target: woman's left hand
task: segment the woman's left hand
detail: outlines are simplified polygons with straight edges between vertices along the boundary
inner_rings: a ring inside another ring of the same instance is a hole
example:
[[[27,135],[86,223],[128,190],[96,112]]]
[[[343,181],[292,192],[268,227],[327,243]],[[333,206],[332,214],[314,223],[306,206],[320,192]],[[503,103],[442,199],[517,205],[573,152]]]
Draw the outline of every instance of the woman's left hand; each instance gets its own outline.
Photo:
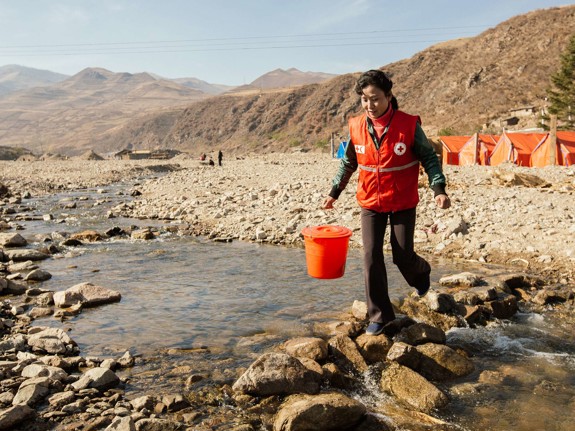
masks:
[[[442,209],[446,209],[450,207],[451,205],[450,197],[445,194],[440,194],[435,197],[435,200],[438,207]]]

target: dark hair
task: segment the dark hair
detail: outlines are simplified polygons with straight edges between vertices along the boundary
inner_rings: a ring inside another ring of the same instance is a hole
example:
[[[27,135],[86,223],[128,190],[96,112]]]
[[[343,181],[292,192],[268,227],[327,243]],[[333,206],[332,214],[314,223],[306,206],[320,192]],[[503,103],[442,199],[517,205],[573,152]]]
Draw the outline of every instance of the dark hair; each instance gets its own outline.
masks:
[[[396,110],[398,109],[398,103],[396,98],[392,94],[393,83],[389,77],[381,70],[375,69],[363,73],[358,79],[354,88],[354,91],[359,95],[363,95],[363,89],[370,85],[372,85],[380,89],[388,96],[392,95],[391,101],[392,108]]]

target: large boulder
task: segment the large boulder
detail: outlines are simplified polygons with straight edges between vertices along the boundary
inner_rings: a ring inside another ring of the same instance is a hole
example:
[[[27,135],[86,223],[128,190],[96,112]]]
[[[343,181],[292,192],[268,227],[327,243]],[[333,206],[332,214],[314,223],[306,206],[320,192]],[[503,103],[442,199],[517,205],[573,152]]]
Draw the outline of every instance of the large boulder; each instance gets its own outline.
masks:
[[[382,334],[375,336],[363,334],[356,338],[355,342],[358,347],[359,351],[368,364],[371,364],[384,361],[388,352],[394,342],[386,335]]]
[[[298,431],[302,430],[311,431],[328,431],[338,429],[348,429],[359,423],[363,418],[366,412],[366,407],[358,401],[338,393],[328,393],[315,396],[305,395],[297,395],[288,398],[279,411],[274,422],[273,431]]]
[[[31,334],[28,338],[28,345],[35,351],[53,354],[66,355],[70,356],[78,352],[79,350],[75,342],[60,328],[45,328]]]
[[[472,361],[449,347],[441,344],[428,343],[415,347],[421,355],[417,371],[425,377],[433,381],[440,381],[453,379],[465,376],[473,372],[475,367]]]
[[[75,390],[80,390],[88,388],[94,388],[102,392],[115,387],[120,383],[119,377],[112,371],[106,368],[96,367],[85,372],[77,381],[72,384]]]
[[[34,249],[4,249],[4,253],[7,258],[15,262],[29,261],[37,261],[47,259],[51,257],[50,255],[39,251]]]
[[[343,370],[347,372],[358,372],[362,373],[368,370],[368,366],[365,360],[359,351],[357,346],[352,339],[345,335],[337,335],[328,341],[330,353],[333,357],[336,365]]]
[[[23,247],[28,244],[27,240],[18,233],[0,233],[0,246],[5,247]]]
[[[64,291],[56,292],[53,297],[56,307],[65,308],[79,303],[84,307],[90,307],[120,301],[122,295],[118,292],[107,288],[89,283],[88,282],[75,285]]]
[[[467,324],[463,316],[439,313],[439,312],[431,310],[425,303],[417,299],[407,297],[401,306],[401,311],[414,319],[442,329],[444,332],[454,327],[466,327]]]
[[[312,337],[303,337],[288,340],[284,344],[285,351],[290,355],[299,358],[308,358],[317,361],[323,360],[327,357],[328,351],[328,345],[324,339]]]
[[[299,393],[303,393],[314,394],[319,392],[320,386],[320,375],[308,369],[297,359],[289,355],[281,353],[268,353],[259,357],[233,385],[234,391],[240,392],[257,396],[284,395]]]
[[[427,412],[443,407],[448,404],[449,400],[445,394],[421,375],[409,368],[396,363],[392,363],[382,372],[382,378],[380,383],[382,390],[393,395],[399,400],[420,411]]]
[[[47,377],[40,377],[32,379],[28,379],[21,384],[12,402],[13,405],[24,404],[31,406],[33,406],[43,400],[49,393],[50,379]]]

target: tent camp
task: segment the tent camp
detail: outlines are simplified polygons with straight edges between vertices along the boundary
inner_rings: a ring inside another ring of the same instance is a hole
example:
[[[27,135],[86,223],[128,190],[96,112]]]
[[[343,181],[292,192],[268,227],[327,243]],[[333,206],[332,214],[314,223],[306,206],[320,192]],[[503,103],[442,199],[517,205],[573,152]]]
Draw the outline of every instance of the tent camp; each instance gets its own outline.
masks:
[[[453,165],[459,165],[459,152],[463,146],[470,138],[470,136],[439,136],[442,148],[442,162],[445,166],[446,164]]]
[[[558,165],[569,166],[575,165],[575,132],[567,131],[558,131],[556,137],[554,159],[552,163],[552,155],[553,145],[551,135],[547,134],[543,140],[535,147],[531,155],[531,166],[536,167],[541,167],[552,164]]]
[[[507,162],[513,163],[520,166],[531,166],[531,154],[536,147],[544,140],[547,135],[540,133],[512,133],[505,131],[499,139],[489,158],[489,164],[495,166]]]
[[[496,135],[482,134],[475,133],[462,147],[459,153],[459,165],[463,166],[468,165],[487,165],[489,157],[491,154],[500,136]]]

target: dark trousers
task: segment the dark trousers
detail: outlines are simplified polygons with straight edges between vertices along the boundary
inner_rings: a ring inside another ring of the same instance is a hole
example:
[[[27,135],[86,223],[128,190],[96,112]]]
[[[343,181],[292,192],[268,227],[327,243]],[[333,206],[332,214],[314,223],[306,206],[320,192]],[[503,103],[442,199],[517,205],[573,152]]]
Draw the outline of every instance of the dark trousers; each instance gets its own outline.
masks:
[[[364,251],[364,269],[365,285],[369,318],[371,322],[387,323],[395,319],[395,314],[388,293],[388,284],[383,249],[385,232],[388,221],[391,229],[390,238],[392,250],[393,262],[398,268],[404,278],[410,286],[418,288],[429,286],[431,269],[429,263],[415,253],[413,244],[416,214],[415,208],[402,211],[387,213],[381,213],[362,208],[361,215],[362,236]]]

